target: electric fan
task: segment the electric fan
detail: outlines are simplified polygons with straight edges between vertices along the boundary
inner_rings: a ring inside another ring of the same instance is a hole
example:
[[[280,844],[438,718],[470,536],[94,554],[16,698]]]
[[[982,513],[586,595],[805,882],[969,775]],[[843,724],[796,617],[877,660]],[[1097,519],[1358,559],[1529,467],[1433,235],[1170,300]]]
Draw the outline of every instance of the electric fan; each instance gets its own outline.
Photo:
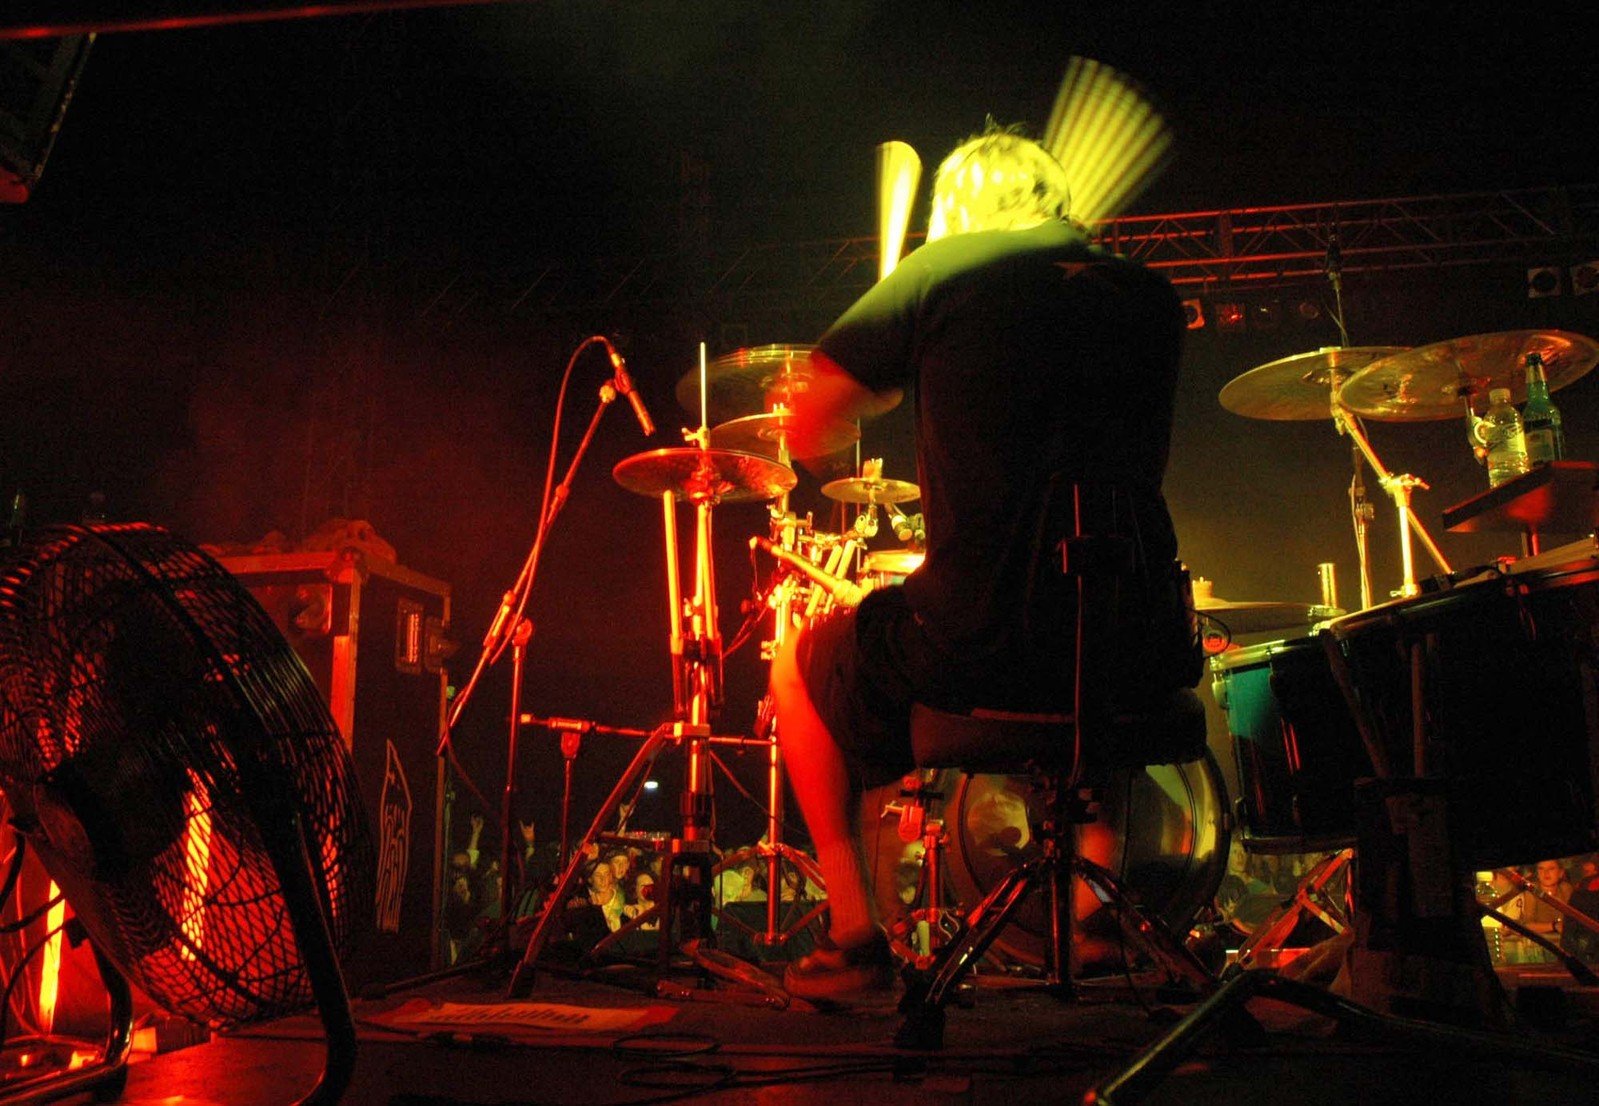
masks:
[[[328,1039],[324,1071],[304,1102],[336,1102],[348,1084],[356,1055],[354,1027],[339,964],[372,902],[372,849],[346,746],[307,671],[252,596],[216,561],[162,529],[142,524],[52,528],[25,544],[0,572],[0,785],[12,805],[16,825],[36,850],[99,952],[164,1008],[220,1029],[266,1020],[315,1004]]]

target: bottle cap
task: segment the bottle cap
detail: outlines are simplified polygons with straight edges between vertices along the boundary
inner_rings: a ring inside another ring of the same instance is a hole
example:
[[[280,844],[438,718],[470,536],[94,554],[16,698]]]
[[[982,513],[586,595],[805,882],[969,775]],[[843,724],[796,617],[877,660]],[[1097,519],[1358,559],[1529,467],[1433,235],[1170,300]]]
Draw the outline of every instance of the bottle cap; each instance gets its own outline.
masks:
[[[1507,388],[1495,388],[1490,390],[1489,395],[1489,401],[1490,405],[1504,404],[1510,403],[1511,391]]]

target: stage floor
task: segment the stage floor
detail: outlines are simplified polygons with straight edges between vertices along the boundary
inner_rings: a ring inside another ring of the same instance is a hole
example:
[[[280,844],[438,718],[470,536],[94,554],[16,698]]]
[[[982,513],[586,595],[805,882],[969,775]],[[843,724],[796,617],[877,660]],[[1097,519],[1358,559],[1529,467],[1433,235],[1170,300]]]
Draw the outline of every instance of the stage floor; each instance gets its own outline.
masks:
[[[727,991],[695,991],[689,1000],[663,1001],[607,982],[556,978],[542,972],[528,1001],[514,1007],[466,1012],[544,1024],[544,1029],[486,1018],[474,1032],[454,1032],[419,1021],[396,1026],[396,1019],[438,1017],[446,1004],[504,1004],[503,986],[468,976],[357,1004],[361,1049],[346,1102],[416,1106],[521,1103],[583,1106],[697,1100],[734,1104],[983,1104],[987,1106],[1079,1101],[1085,1090],[1121,1069],[1188,1007],[1164,1007],[1147,991],[1132,999],[1124,982],[1088,988],[1081,1002],[1068,1005],[1035,990],[984,985],[969,1008],[950,1009],[945,1048],[935,1054],[894,1048],[895,1011],[799,1012],[726,1001]],[[1411,1049],[1391,1041],[1359,1041],[1335,1032],[1331,1022],[1278,1003],[1256,1000],[1249,1009],[1272,1031],[1264,1046],[1246,1048],[1211,1038],[1145,1101],[1189,1106],[1282,1103],[1309,1106],[1440,1101],[1452,1104],[1599,1102],[1599,1064],[1587,1071],[1505,1060],[1479,1048]],[[313,1018],[298,1016],[132,1064],[125,1103],[263,1106],[292,1102],[312,1085],[324,1059],[319,1029]],[[1545,969],[1506,973],[1508,987],[1534,983],[1563,990],[1564,1025],[1554,1031],[1520,1030],[1521,1038],[1599,1053],[1598,996]],[[731,992],[734,998],[759,1001],[753,992]]]

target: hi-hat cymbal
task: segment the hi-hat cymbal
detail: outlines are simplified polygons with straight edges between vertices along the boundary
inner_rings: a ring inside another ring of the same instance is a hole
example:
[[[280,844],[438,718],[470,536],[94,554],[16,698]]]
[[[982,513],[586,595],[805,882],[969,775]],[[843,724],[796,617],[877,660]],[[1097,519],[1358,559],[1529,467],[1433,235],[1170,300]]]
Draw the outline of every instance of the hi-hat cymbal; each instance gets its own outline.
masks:
[[[745,452],[721,449],[701,450],[695,446],[652,450],[625,458],[614,467],[613,476],[624,489],[648,496],[657,496],[670,491],[692,501],[732,502],[774,499],[795,487],[797,478],[793,470],[768,458]]]
[[[884,478],[849,477],[828,482],[822,486],[821,491],[827,497],[836,501],[858,504],[891,504],[914,500],[920,497],[919,487],[915,483]]]
[[[776,459],[781,445],[788,444],[792,456],[802,457],[792,452],[795,415],[788,412],[765,412],[734,419],[714,427],[710,432],[710,445],[714,448],[744,451]],[[855,423],[843,420],[831,420],[819,428],[811,428],[815,440],[801,459],[823,456],[837,452],[849,446],[859,439],[861,433]]]
[[[1331,419],[1332,403],[1338,384],[1369,364],[1403,351],[1406,347],[1325,347],[1317,350],[1284,358],[1258,366],[1233,379],[1222,388],[1218,398],[1224,408],[1242,416],[1277,421]]]
[[[1526,399],[1525,361],[1528,353],[1540,353],[1551,390],[1566,386],[1587,373],[1599,360],[1599,343],[1582,335],[1554,330],[1522,330],[1466,336],[1412,349],[1375,362],[1355,373],[1341,386],[1340,403],[1354,413],[1381,421],[1427,421],[1460,417],[1463,413],[1463,400],[1484,396],[1493,388],[1510,388],[1513,402],[1520,403]]]
[[[792,396],[807,386],[813,374],[809,364],[811,345],[773,344],[737,350],[707,363],[706,380],[708,416],[712,422],[720,422],[770,410],[779,404],[792,405]],[[700,373],[695,369],[680,379],[676,388],[677,399],[686,410],[697,413],[700,409]]]

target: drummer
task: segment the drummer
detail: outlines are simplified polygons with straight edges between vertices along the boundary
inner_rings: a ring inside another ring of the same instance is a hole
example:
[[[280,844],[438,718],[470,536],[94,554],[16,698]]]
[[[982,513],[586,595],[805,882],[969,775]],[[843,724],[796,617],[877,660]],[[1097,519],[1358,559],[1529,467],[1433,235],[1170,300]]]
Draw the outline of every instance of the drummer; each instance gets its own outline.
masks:
[[[846,312],[821,339],[812,359],[813,382],[795,401],[799,418],[795,456],[807,457],[806,428],[883,413],[914,394],[919,478],[929,540],[925,564],[899,586],[876,589],[857,610],[837,613],[786,642],[771,675],[785,762],[819,857],[830,904],[831,943],[789,966],[785,985],[798,996],[843,1002],[893,990],[893,967],[886,939],[877,925],[853,826],[861,790],[895,779],[913,767],[908,716],[913,704],[1060,709],[1070,703],[1071,616],[1055,545],[1064,533],[1052,473],[1066,482],[1114,483],[1129,489],[1145,599],[1133,684],[1143,690],[1194,685],[1200,663],[1185,617],[1175,565],[1176,541],[1161,489],[1167,459],[1183,320],[1178,298],[1166,282],[1137,265],[1094,248],[1068,216],[1067,174],[1045,149],[1010,130],[993,129],[955,148],[936,173],[927,243]]]

